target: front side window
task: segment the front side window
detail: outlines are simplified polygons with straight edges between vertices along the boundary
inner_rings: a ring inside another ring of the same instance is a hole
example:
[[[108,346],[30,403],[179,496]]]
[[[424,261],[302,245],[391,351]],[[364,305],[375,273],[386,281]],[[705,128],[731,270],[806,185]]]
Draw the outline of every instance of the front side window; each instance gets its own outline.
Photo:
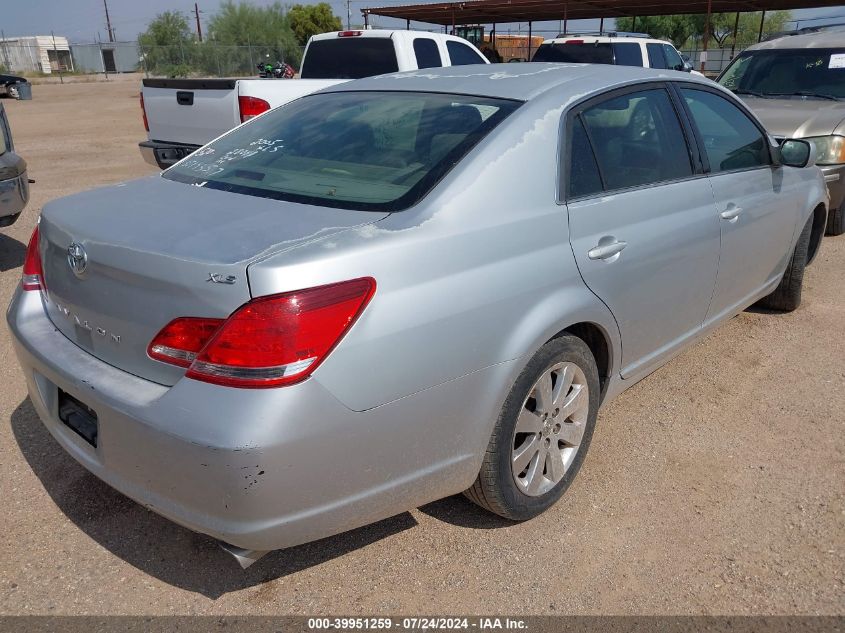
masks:
[[[341,92],[310,95],[259,117],[200,149],[164,173],[162,177],[179,182],[249,195],[332,207],[378,211],[399,211],[416,203],[485,136],[519,106],[520,102],[493,98],[413,92]]]
[[[826,100],[845,100],[845,48],[806,48],[799,49],[761,50],[742,53],[735,59],[718,80],[720,84],[738,94],[748,94],[771,97],[816,98]]]
[[[606,188],[612,190],[639,186],[669,181],[691,176],[693,172],[686,141],[678,118],[667,92],[662,89],[652,89],[628,94],[602,102],[585,110],[582,116],[598,161]]]
[[[358,37],[339,37],[335,39],[324,39],[312,41],[307,49],[300,74],[302,79],[358,79],[398,71],[398,62],[393,41],[388,38],[356,36]]]
[[[768,165],[771,161],[767,141],[755,124],[740,108],[723,97],[707,91],[685,88],[681,91],[692,115],[693,120],[703,141],[712,173],[747,169]]]
[[[668,44],[664,44],[663,49],[665,56],[667,67],[674,70],[683,70],[685,66],[683,59],[675,48]]]
[[[447,41],[447,49],[453,66],[464,65],[482,64],[486,63],[486,59],[482,57],[470,47],[457,41]]]
[[[651,68],[661,69],[665,69],[667,68],[665,56],[663,50],[662,45],[657,43],[649,43],[647,46],[647,52],[649,60],[649,64]]]
[[[413,47],[415,54],[418,69],[441,67],[442,65],[440,54],[437,43],[433,39],[427,38],[416,38],[413,42]]]

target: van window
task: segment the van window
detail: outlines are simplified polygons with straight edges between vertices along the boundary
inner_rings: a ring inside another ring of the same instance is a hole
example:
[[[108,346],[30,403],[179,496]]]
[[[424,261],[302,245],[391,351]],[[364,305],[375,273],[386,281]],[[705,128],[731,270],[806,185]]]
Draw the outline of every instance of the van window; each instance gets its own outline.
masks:
[[[585,110],[582,115],[596,154],[606,188],[610,190],[639,186],[674,180],[691,176],[693,172],[688,149],[681,125],[667,92],[661,88],[631,93],[604,101]]]
[[[388,38],[358,36],[332,39],[314,40],[308,46],[299,77],[305,79],[358,79],[398,71],[398,63],[393,41]]]
[[[684,88],[681,91],[690,110],[695,124],[703,141],[712,173],[759,167],[769,165],[771,161],[767,141],[758,128],[742,110],[723,97],[707,91]]]
[[[540,46],[531,61],[537,62],[580,63],[613,64],[613,49],[609,43],[585,43],[580,40],[573,40],[563,43],[547,43]]]
[[[440,54],[437,43],[433,39],[427,38],[415,38],[413,42],[413,47],[417,63],[418,69],[441,67],[442,65]]]
[[[453,66],[463,65],[484,64],[488,61],[478,54],[469,46],[450,39],[447,43],[447,49]]]

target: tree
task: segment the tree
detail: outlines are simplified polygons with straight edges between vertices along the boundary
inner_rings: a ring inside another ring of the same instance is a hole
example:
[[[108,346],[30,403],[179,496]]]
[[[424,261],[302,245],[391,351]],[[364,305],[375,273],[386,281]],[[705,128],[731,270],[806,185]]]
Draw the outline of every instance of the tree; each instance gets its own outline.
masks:
[[[301,58],[301,52],[290,26],[290,22],[281,4],[277,3],[266,7],[257,7],[246,2],[241,2],[237,5],[231,0],[221,3],[219,12],[210,19],[208,24],[209,38],[215,44],[250,48],[232,49],[232,56],[239,55],[253,56],[253,62],[268,59],[273,62],[283,60],[297,67]]]
[[[148,25],[146,31],[139,35],[139,42],[147,71],[156,74],[162,74],[170,76],[186,76],[190,71],[190,65],[189,58],[193,51],[194,40],[186,19],[181,13],[174,11],[166,11],[157,15]]]
[[[637,18],[635,25],[632,18],[620,18],[616,20],[616,28],[621,31],[635,31],[650,33],[654,38],[671,40],[677,48],[684,48],[692,36],[703,36],[705,29],[706,15],[668,15],[666,16],[649,16]],[[736,18],[734,13],[711,14],[710,31],[712,40],[709,44],[724,48],[732,45]],[[760,12],[740,13],[739,27],[737,31],[737,46],[741,48],[756,42],[759,32]],[[782,31],[791,17],[790,11],[774,11],[766,13],[764,24],[764,35]]]
[[[341,30],[342,24],[340,18],[333,14],[331,5],[325,2],[314,5],[306,5],[296,4],[291,7],[288,14],[291,28],[300,46],[305,46],[311,36],[322,33]]]

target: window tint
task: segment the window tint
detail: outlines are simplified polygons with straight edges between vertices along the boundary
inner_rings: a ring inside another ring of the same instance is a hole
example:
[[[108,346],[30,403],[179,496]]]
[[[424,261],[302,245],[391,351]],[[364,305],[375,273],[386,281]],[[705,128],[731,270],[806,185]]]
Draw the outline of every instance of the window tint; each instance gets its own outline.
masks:
[[[486,63],[486,59],[482,57],[470,47],[462,43],[451,40],[447,42],[447,49],[453,66],[462,65],[482,64]]]
[[[643,67],[643,59],[640,44],[627,42],[629,43],[617,43],[613,44],[613,48],[615,55],[615,63],[619,65]]]
[[[0,155],[5,154],[9,149],[9,143],[7,139],[7,134],[4,120],[2,116],[0,116]]]
[[[304,79],[356,79],[398,71],[398,63],[392,39],[359,36],[333,39],[312,41],[307,50],[300,75]]]
[[[613,64],[613,50],[610,44],[605,43],[593,44],[584,43],[580,40],[574,42],[543,44],[539,47],[532,60],[536,62],[584,63]]]
[[[593,144],[606,188],[610,190],[656,183],[691,176],[692,168],[686,143],[681,126],[666,90],[654,89],[628,94],[603,102],[584,111],[583,120]]]
[[[712,173],[751,168],[770,164],[770,157],[766,140],[754,123],[738,107],[719,95],[704,91],[684,88],[682,92],[703,141]]]
[[[657,43],[649,43],[647,46],[647,52],[649,60],[649,64],[651,68],[664,69],[667,67],[662,45]]]
[[[568,197],[573,198],[590,195],[602,191],[602,184],[597,162],[585,130],[580,115],[573,122],[571,149],[568,159]]]
[[[676,70],[684,70],[684,62],[681,56],[673,46],[664,43],[663,48],[668,68]]]
[[[520,105],[517,101],[446,94],[403,92],[340,92],[310,95],[267,113],[210,143],[164,173],[165,178],[189,184],[243,194],[330,207],[379,211],[398,211],[416,203],[485,136]]]
[[[427,38],[416,38],[413,42],[413,46],[416,58],[418,69],[438,67],[442,66],[439,50],[437,44],[433,39]]]
[[[733,91],[759,93],[766,95],[793,96],[797,98],[830,97],[845,99],[845,48],[807,48],[803,49],[763,50],[745,52],[739,55],[719,79],[719,83]]]

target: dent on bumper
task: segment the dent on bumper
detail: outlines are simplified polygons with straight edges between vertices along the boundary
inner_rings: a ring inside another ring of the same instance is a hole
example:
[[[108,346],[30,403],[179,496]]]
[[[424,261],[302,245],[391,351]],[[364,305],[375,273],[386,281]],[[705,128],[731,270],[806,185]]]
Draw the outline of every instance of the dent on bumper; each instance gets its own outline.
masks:
[[[265,550],[291,546],[352,529],[463,490],[472,483],[501,402],[492,385],[509,383],[514,363],[505,363],[366,412],[352,412],[337,401],[313,378],[294,387],[269,390],[245,390],[222,388],[184,378],[171,388],[155,384],[105,364],[77,347],[54,327],[44,313],[40,293],[17,291],[7,314],[16,352],[26,377],[33,406],[53,437],[81,464],[105,482],[154,511],[182,525],[243,548]],[[98,447],[94,449],[58,419],[57,392],[59,388],[93,408],[99,419]]]

